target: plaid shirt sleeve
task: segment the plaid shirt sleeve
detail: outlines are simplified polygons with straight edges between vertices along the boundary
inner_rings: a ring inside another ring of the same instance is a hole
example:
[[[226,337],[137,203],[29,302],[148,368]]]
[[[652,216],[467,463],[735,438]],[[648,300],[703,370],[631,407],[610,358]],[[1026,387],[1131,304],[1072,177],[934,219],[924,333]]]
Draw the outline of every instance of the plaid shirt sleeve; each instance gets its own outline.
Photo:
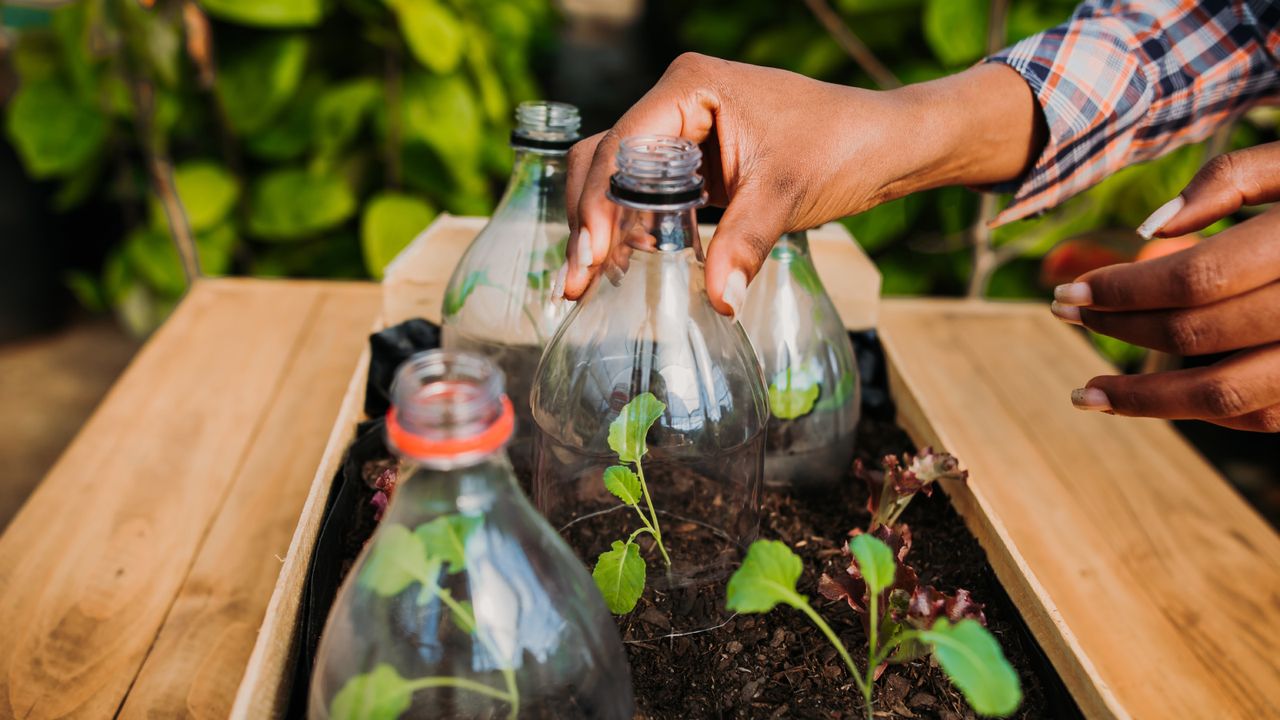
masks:
[[[1024,77],[1037,97],[1047,124],[1047,143],[1036,163],[1020,180],[990,189],[1014,193],[1014,202],[994,219],[997,225],[1044,211],[1095,184],[1125,166],[1147,160],[1208,135],[1255,104],[1280,98],[1280,0],[1089,0],[1080,5],[1069,21],[1011,46],[985,61],[1006,64]]]

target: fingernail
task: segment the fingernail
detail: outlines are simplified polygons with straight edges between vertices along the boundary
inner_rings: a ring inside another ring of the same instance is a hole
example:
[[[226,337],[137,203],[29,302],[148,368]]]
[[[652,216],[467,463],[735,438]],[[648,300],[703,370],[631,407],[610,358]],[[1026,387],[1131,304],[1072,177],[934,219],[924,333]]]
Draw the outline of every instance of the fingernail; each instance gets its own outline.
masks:
[[[568,266],[567,261],[561,265],[554,278],[551,289],[551,294],[552,298],[562,298],[567,277]]]
[[[1080,308],[1069,305],[1064,305],[1054,300],[1050,307],[1052,313],[1061,320],[1070,324],[1081,325],[1082,321]]]
[[[1073,390],[1071,396],[1072,403],[1078,409],[1090,411],[1107,412],[1111,411],[1111,405],[1106,393],[1099,389],[1086,387]]]
[[[1054,291],[1054,297],[1057,302],[1063,305],[1078,306],[1086,306],[1092,304],[1092,295],[1090,286],[1083,282],[1076,282],[1057,286]]]
[[[722,296],[725,303],[729,305],[736,317],[741,309],[745,297],[747,284],[745,274],[740,270],[733,270],[729,275],[726,281]]]
[[[1137,227],[1137,233],[1145,239],[1150,240],[1154,234],[1158,231],[1183,209],[1185,202],[1184,198],[1180,195],[1165,203],[1152,214]]]
[[[587,267],[594,264],[594,259],[593,255],[590,235],[585,226],[579,233],[577,240],[577,262],[580,267]]]

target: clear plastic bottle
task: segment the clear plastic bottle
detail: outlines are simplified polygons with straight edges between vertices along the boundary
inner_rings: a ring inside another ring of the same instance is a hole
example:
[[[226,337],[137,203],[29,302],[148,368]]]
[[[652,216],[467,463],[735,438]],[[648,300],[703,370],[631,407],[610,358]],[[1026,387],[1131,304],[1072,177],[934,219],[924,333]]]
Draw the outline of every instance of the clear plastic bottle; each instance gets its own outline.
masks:
[[[415,355],[399,369],[393,389],[393,407],[387,419],[389,441],[402,460],[401,481],[383,521],[349,573],[329,615],[316,660],[309,697],[309,716],[312,720],[367,718],[632,718],[633,706],[629,670],[614,621],[579,560],[518,490],[504,449],[513,425],[513,407],[503,392],[503,376],[490,360],[471,354],[437,350]]]
[[[565,258],[568,229],[564,199],[567,151],[579,137],[580,118],[577,108],[566,103],[523,102],[516,111],[517,126],[510,137],[515,156],[512,177],[488,224],[477,235],[454,270],[444,296],[442,347],[477,352],[493,359],[506,374],[509,392],[517,414],[516,431],[509,454],[524,477],[529,469],[531,426],[529,411],[530,384],[543,348],[572,305],[552,295],[552,283]]]
[[[609,259],[544,352],[531,399],[536,430],[534,502],[590,566],[612,611],[619,613],[656,606],[669,619],[672,632],[711,627],[722,618],[724,581],[758,531],[767,403],[760,366],[740,324],[715,312],[707,296],[695,208],[704,203],[698,147],[685,140],[666,137],[636,137],[623,140],[609,197],[621,207]],[[636,622],[631,629],[634,637],[650,624]],[[601,583],[621,585],[622,592],[613,593]],[[637,586],[632,570],[643,571]]]
[[[800,491],[822,490],[842,482],[852,462],[860,410],[860,382],[852,345],[834,304],[826,292],[811,261],[805,232],[783,235],[750,285],[740,318],[758,354],[765,373],[771,410],[765,459],[765,486]]]

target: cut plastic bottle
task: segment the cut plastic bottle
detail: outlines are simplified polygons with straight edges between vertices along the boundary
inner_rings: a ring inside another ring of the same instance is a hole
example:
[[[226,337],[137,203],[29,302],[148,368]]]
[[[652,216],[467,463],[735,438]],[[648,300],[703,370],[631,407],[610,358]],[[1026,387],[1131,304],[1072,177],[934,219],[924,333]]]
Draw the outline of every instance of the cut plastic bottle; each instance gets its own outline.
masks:
[[[716,313],[707,296],[695,208],[704,202],[698,148],[687,140],[665,137],[636,137],[623,140],[609,197],[620,207],[609,259],[546,349],[531,398],[536,429],[534,502],[588,564],[612,612],[623,613],[654,607],[669,619],[671,632],[705,629],[723,621],[723,583],[756,535],[759,525],[767,403],[760,366],[740,323]],[[636,623],[630,632],[640,633],[653,625]]]
[[[817,491],[837,485],[844,480],[855,455],[856,432],[860,414],[860,379],[850,338],[811,261],[806,233],[784,234],[750,285],[740,317],[763,366],[771,411],[765,458],[765,484],[769,487],[800,491]]]
[[[532,427],[529,411],[530,384],[544,347],[572,306],[552,293],[552,286],[565,258],[568,229],[565,207],[566,152],[578,138],[580,120],[577,108],[568,104],[542,101],[521,103],[516,112],[517,126],[510,138],[516,156],[511,179],[488,224],[479,232],[455,268],[443,298],[442,347],[479,353],[493,359],[507,376],[508,391],[517,415],[516,431],[509,451],[513,461],[523,477],[528,475]]]
[[[490,360],[470,354],[436,350],[413,356],[397,373],[387,425],[389,442],[401,458],[400,483],[382,522],[345,580],[327,621],[315,665],[309,697],[309,717],[315,720],[422,718],[632,718],[634,708],[628,667],[616,627],[591,579],[574,554],[518,490],[504,449],[513,429],[513,408],[503,392],[502,374]]]

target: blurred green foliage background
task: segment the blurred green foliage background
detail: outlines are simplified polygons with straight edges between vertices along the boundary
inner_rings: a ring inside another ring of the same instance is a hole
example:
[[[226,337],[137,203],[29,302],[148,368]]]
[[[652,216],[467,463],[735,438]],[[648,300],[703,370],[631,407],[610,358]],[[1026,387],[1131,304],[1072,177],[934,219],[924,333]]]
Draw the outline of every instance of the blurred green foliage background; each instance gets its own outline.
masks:
[[[53,205],[69,213],[94,203],[118,208],[124,230],[111,240],[100,270],[72,272],[67,281],[86,307],[115,308],[131,327],[142,332],[162,318],[186,286],[185,267],[173,241],[184,230],[165,194],[179,199],[204,272],[278,276],[377,277],[388,260],[438,212],[487,213],[510,167],[507,141],[514,104],[539,95],[538,78],[561,75],[542,67],[561,41],[552,0],[77,0],[69,3],[28,0],[28,6],[3,8],[3,25],[14,31],[11,52],[18,83],[5,111],[7,134],[31,178],[58,183]],[[829,81],[875,87],[873,79],[818,20],[823,10],[858,37],[900,83],[920,82],[965,68],[983,57],[993,45],[1004,45],[1068,19],[1075,0],[650,0],[635,31],[606,33],[604,42],[632,43],[635,78],[646,84],[682,49],[780,67]],[[1276,138],[1276,114],[1258,111],[1211,141],[1124,171],[1042,217],[1006,225],[988,234],[998,268],[979,289],[991,297],[1046,297],[1042,258],[1057,246],[1086,239],[1131,255],[1138,247],[1132,228],[1185,184],[1209,154]],[[979,194],[948,187],[897,200],[844,221],[882,269],[886,294],[965,294],[970,287],[975,229],[981,227]],[[595,87],[556,87],[557,98],[590,106],[616,91],[599,82]],[[1102,349],[1122,364],[1138,358],[1134,348],[1097,338]],[[613,98],[615,117],[629,100]]]
[[[6,131],[30,178],[58,183],[52,204],[65,213],[102,198],[120,209],[126,231],[108,250],[100,272],[74,271],[67,280],[82,303],[91,308],[116,308],[129,327],[142,332],[159,323],[188,283],[174,239],[189,229],[204,274],[246,273],[269,276],[377,277],[388,260],[440,211],[484,215],[510,168],[508,137],[514,104],[538,96],[531,59],[536,47],[550,42],[553,15],[548,0],[200,0],[80,0],[3,8],[5,26],[17,30],[11,50],[18,85],[6,108]],[[165,194],[179,198],[185,219],[166,212]]]

